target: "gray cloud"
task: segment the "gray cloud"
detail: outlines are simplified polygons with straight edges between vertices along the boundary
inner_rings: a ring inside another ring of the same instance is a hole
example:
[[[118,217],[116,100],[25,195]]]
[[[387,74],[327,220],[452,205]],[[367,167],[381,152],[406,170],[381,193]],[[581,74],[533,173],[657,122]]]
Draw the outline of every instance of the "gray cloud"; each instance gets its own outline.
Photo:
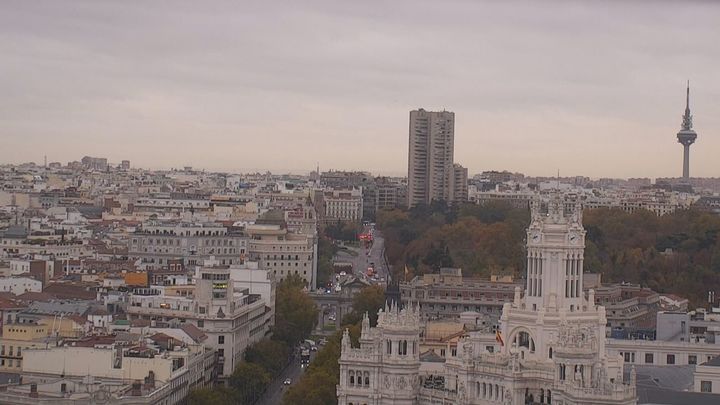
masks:
[[[107,156],[116,161],[127,158],[144,167],[169,167],[187,164],[214,169],[311,170],[317,161],[325,168],[369,169],[375,172],[402,173],[406,167],[408,110],[418,107],[456,111],[456,159],[474,172],[487,169],[509,169],[534,174],[570,173],[594,176],[671,176],[680,173],[681,148],[674,140],[683,110],[684,80],[693,80],[692,106],[699,137],[693,152],[693,175],[718,176],[712,151],[718,150],[720,80],[715,72],[720,60],[720,6],[712,2],[630,2],[525,2],[427,1],[349,2],[338,1],[290,2],[131,2],[67,0],[38,2],[6,1],[0,4],[0,134],[6,146],[0,149],[0,162],[40,161],[45,153],[51,160],[72,161],[86,154]]]

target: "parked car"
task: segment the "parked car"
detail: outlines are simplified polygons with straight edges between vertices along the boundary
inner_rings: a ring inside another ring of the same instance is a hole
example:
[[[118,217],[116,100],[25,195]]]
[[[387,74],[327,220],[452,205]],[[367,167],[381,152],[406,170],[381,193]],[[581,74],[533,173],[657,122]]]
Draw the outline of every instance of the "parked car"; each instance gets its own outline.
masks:
[[[292,384],[292,380],[290,378],[286,378],[283,383],[285,385],[290,385]]]

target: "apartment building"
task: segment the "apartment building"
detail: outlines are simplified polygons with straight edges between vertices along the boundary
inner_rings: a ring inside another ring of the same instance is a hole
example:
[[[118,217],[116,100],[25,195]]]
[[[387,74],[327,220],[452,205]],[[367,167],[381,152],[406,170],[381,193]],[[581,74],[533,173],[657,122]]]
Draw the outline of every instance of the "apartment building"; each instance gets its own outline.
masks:
[[[129,299],[127,310],[130,319],[142,319],[165,323],[176,322],[193,324],[207,335],[206,346],[218,352],[217,369],[219,378],[225,378],[231,374],[236,366],[242,359],[244,350],[250,345],[264,337],[272,326],[274,302],[268,302],[259,294],[250,293],[250,289],[237,286],[231,276],[231,266],[204,267],[198,270],[194,286],[186,286],[182,288],[192,288],[186,295],[171,293],[172,288],[168,289],[158,286],[137,290]],[[255,270],[264,273],[269,277],[264,270]]]
[[[132,233],[129,239],[128,252],[129,257],[140,260],[140,268],[147,270],[167,268],[178,260],[182,260],[183,266],[201,265],[204,261],[212,257],[218,260],[221,265],[228,265],[239,264],[243,262],[247,253],[247,237],[240,231],[229,231],[224,225],[213,223],[179,222],[165,221],[148,221],[139,229]]]
[[[50,329],[48,325],[30,321],[22,323],[7,323],[2,326],[2,337],[0,337],[0,371],[15,373],[22,370],[24,354],[28,349],[35,348],[43,348],[55,345],[56,339],[50,336]]]
[[[200,344],[187,344],[177,341],[170,347],[163,346],[163,335],[159,334],[140,344],[128,346],[126,342],[103,341],[95,345],[87,346],[81,341],[78,346],[68,346],[27,349],[21,372],[22,379],[19,384],[9,384],[0,394],[0,402],[4,404],[73,404],[103,403],[143,405],[156,404],[176,405],[186,403],[188,394],[192,389],[204,387],[210,383],[205,367],[214,361],[214,353]]]
[[[464,202],[468,200],[468,169],[464,167],[459,164],[453,164],[453,173],[452,194],[449,201],[456,203]]]
[[[660,294],[648,288],[644,288],[636,284],[624,283],[620,284],[595,286],[595,301],[597,305],[603,305],[606,309],[607,326],[616,329],[622,329],[626,331],[645,330],[655,330],[658,310],[660,306]]]
[[[419,109],[410,111],[409,139],[408,184],[408,206],[413,207],[419,204],[428,204],[435,200],[451,201],[452,193],[452,186],[454,175],[454,113],[446,111],[434,112]]]
[[[499,319],[504,303],[512,301],[515,287],[524,287],[523,282],[513,282],[510,278],[497,281],[463,277],[461,268],[441,268],[439,273],[416,276],[412,281],[400,283],[401,302],[405,304],[418,303],[420,314],[423,319],[459,319],[462,313],[473,311],[486,316],[491,323],[496,324]]]
[[[325,221],[346,221],[359,222],[363,217],[363,194],[362,189],[353,188],[351,189],[337,189],[327,190],[323,192],[323,212]]]
[[[283,225],[273,224],[253,224],[247,226],[245,230],[248,236],[248,255],[249,260],[260,262],[260,268],[268,270],[275,278],[279,282],[291,274],[296,274],[303,278],[308,284],[309,289],[314,290],[317,277],[317,237],[313,234],[298,234],[289,232]]]

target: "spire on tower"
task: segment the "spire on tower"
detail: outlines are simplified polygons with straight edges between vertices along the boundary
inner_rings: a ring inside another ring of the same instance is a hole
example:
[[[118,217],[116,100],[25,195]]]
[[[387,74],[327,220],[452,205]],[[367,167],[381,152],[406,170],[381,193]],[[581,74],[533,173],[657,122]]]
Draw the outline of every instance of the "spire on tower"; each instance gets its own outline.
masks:
[[[692,116],[690,112],[689,103],[689,91],[690,93],[689,84],[689,79],[687,83],[686,96],[686,106],[685,113],[683,117],[682,128],[680,129],[685,130],[691,130],[692,128]]]

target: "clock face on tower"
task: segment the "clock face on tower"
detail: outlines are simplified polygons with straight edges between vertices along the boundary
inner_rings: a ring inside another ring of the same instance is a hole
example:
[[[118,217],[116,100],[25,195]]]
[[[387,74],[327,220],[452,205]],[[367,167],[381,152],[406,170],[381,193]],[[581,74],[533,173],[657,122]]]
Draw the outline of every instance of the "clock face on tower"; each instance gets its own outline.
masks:
[[[536,232],[531,235],[531,238],[532,242],[536,243],[540,241],[540,234]]]
[[[577,244],[579,241],[579,235],[576,233],[570,233],[568,239],[571,244]]]

